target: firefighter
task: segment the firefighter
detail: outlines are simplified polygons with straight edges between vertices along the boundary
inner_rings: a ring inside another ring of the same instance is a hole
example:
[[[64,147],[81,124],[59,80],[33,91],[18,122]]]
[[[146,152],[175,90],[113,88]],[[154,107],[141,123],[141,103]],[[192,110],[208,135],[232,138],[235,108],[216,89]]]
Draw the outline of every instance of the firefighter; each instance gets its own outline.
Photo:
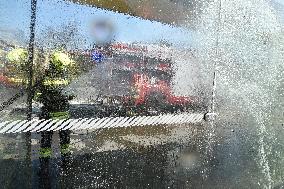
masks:
[[[69,110],[69,102],[74,96],[67,94],[63,89],[69,84],[73,77],[73,71],[75,63],[71,60],[67,54],[63,52],[58,51],[51,54],[50,59],[44,74],[42,78],[40,78],[40,84],[36,91],[36,100],[43,104],[40,117],[42,119],[67,119],[70,117]],[[52,151],[51,147],[52,141],[53,131],[42,131],[41,134],[41,140],[39,153],[40,157],[40,187],[45,188],[50,188],[49,173],[49,161],[52,155]],[[62,175],[61,179],[65,179],[70,161],[70,130],[59,130],[60,142],[60,150],[62,162]]]
[[[41,80],[41,83],[38,88],[36,94],[37,101],[43,104],[40,119],[67,119],[70,117],[69,112],[69,102],[74,96],[65,93],[64,89],[70,82],[72,78],[72,70],[75,63],[71,60],[67,54],[59,51],[58,51],[51,54],[48,67],[45,72],[44,76]],[[47,158],[51,157],[51,149],[52,131],[44,131],[42,133],[40,153],[40,158]],[[70,152],[70,131],[65,130],[59,132],[60,138],[60,150],[63,161],[69,156]]]
[[[28,64],[27,66],[28,58],[28,52],[26,49],[20,48],[15,48],[8,52],[6,56],[6,59],[3,70],[3,79],[5,79],[4,83],[10,85],[8,86],[21,87],[25,88],[26,87],[28,83],[27,70]],[[41,61],[42,57],[37,54],[36,53],[33,68],[34,77],[33,80],[33,85],[35,82],[36,78],[40,75],[42,75],[42,70],[44,70],[44,62]]]
[[[7,57],[6,55],[7,61],[5,66],[6,68],[5,75],[7,78],[7,83],[12,84],[18,86],[20,86],[27,83],[26,70],[27,63],[28,57],[28,51],[22,48],[16,48],[8,52]]]

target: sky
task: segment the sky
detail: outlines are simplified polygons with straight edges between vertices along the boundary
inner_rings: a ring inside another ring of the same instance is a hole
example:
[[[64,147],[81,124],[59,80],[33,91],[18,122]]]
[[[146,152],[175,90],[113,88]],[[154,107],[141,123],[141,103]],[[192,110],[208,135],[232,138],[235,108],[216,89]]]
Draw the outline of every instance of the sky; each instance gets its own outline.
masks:
[[[284,0],[276,0],[272,1],[275,3],[275,6],[274,6],[276,10],[278,10],[281,16],[282,22],[284,22]],[[278,6],[279,5],[281,6]]]
[[[190,30],[183,28],[170,26],[159,22],[147,20],[123,14],[87,6],[72,3],[61,0],[38,0],[37,22],[36,29],[38,32],[50,26],[55,28],[69,22],[76,23],[81,34],[85,37],[88,42],[92,43],[94,40],[90,30],[90,25],[94,20],[104,18],[109,20],[113,23],[116,30],[116,41],[127,42],[131,42],[154,43],[160,40],[165,40],[175,45],[190,46],[192,39],[192,34]],[[20,30],[22,34],[20,38],[27,38],[30,14],[30,0],[1,0],[0,5],[2,10],[0,25],[0,33],[2,28],[12,31],[16,31]]]
[[[147,20],[119,13],[72,3],[64,0],[38,0],[37,23],[36,27],[37,35],[38,36],[40,32],[48,27],[52,27],[54,28],[61,27],[61,25],[70,22],[76,23],[80,32],[88,43],[93,43],[94,39],[90,32],[90,26],[92,22],[98,18],[105,18],[112,21],[116,30],[116,41],[125,42],[131,42],[154,43],[164,39],[175,46],[186,47],[192,46],[192,39],[194,35],[193,31],[189,30],[188,28],[176,27],[169,25],[163,24],[159,22]],[[29,32],[30,12],[30,0],[0,0],[0,5],[1,9],[0,16],[0,36],[2,32],[2,38],[14,38],[15,32],[19,41],[27,41]],[[281,14],[283,19],[284,17],[284,0],[273,0],[273,2],[283,6],[276,6],[276,8],[283,7],[279,9]]]

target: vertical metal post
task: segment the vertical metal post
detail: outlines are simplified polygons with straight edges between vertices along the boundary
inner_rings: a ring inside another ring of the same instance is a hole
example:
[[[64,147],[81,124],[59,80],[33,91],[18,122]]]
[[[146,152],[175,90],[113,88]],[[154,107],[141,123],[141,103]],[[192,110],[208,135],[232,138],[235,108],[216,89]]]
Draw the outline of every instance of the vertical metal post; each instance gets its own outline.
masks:
[[[216,75],[217,69],[217,64],[218,64],[220,60],[219,47],[220,34],[221,16],[222,4],[222,0],[219,0],[218,7],[218,19],[216,35],[215,50],[215,60],[213,70],[214,68],[213,79],[213,85],[212,94],[211,103],[211,107],[209,112],[211,113],[215,113],[215,103],[216,91],[216,87],[217,73]]]
[[[208,175],[208,171],[210,170],[208,162],[211,161],[215,158],[213,152],[213,146],[215,135],[215,115],[216,117],[215,110],[216,90],[217,70],[217,66],[221,59],[220,60],[219,45],[221,26],[221,18],[222,4],[222,0],[218,0],[218,8],[217,12],[218,16],[217,25],[215,48],[215,56],[214,65],[213,70],[214,68],[213,79],[213,84],[211,100],[211,105],[208,112],[205,116],[208,118],[206,118],[209,122],[207,137],[206,153],[205,153],[207,157],[205,163],[205,167],[203,171],[203,178],[207,180]]]
[[[28,59],[28,67],[27,71],[28,75],[28,87],[27,106],[28,109],[27,114],[27,119],[30,120],[31,120],[32,116],[32,109],[33,91],[33,86],[32,88],[33,82],[33,66],[34,52],[35,36],[35,32],[36,14],[36,10],[37,0],[31,0],[31,14],[30,31],[30,35],[28,51],[29,56]]]
[[[27,120],[31,120],[32,118],[32,110],[33,90],[33,66],[34,54],[35,36],[35,32],[36,14],[37,0],[31,0],[31,10],[30,31],[30,36],[28,50],[27,74],[28,81],[27,94]],[[26,160],[28,175],[31,177],[29,178],[33,178],[33,170],[31,160],[31,132],[27,132],[24,137],[25,137],[26,150],[27,150],[26,156]],[[31,180],[32,185],[34,184],[32,179],[32,181]]]

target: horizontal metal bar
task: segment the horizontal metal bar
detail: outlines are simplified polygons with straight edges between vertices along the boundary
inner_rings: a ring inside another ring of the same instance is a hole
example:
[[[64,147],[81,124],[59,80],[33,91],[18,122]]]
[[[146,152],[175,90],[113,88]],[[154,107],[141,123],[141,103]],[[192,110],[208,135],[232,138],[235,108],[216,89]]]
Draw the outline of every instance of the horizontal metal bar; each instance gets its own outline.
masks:
[[[179,114],[165,114],[157,116],[147,116],[125,117],[116,117],[94,118],[75,119],[59,120],[33,120],[29,121],[25,120],[16,120],[10,121],[0,122],[0,133],[5,133],[36,132],[48,131],[65,130],[91,130],[111,128],[124,127],[136,127],[140,126],[161,125],[169,125],[185,123],[199,123],[204,121],[204,114],[200,113],[183,113]]]

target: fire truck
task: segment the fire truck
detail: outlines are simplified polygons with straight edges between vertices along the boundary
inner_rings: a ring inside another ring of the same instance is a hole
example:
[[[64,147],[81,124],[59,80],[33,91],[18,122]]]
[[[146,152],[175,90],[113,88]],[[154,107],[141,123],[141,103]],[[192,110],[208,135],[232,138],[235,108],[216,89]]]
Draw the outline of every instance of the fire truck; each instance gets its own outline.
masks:
[[[110,116],[117,115],[121,116],[142,115],[157,115],[163,113],[174,113],[186,111],[202,112],[205,108],[197,97],[189,96],[178,96],[173,93],[172,86],[174,75],[174,61],[171,48],[166,46],[116,43],[103,47],[98,47],[83,53],[85,57],[90,57],[90,64],[95,64],[95,68],[91,70],[92,74],[92,87],[96,89],[95,108],[87,108],[99,114],[103,112],[104,116]],[[84,115],[89,114],[84,111]],[[83,106],[91,106],[86,104]]]

